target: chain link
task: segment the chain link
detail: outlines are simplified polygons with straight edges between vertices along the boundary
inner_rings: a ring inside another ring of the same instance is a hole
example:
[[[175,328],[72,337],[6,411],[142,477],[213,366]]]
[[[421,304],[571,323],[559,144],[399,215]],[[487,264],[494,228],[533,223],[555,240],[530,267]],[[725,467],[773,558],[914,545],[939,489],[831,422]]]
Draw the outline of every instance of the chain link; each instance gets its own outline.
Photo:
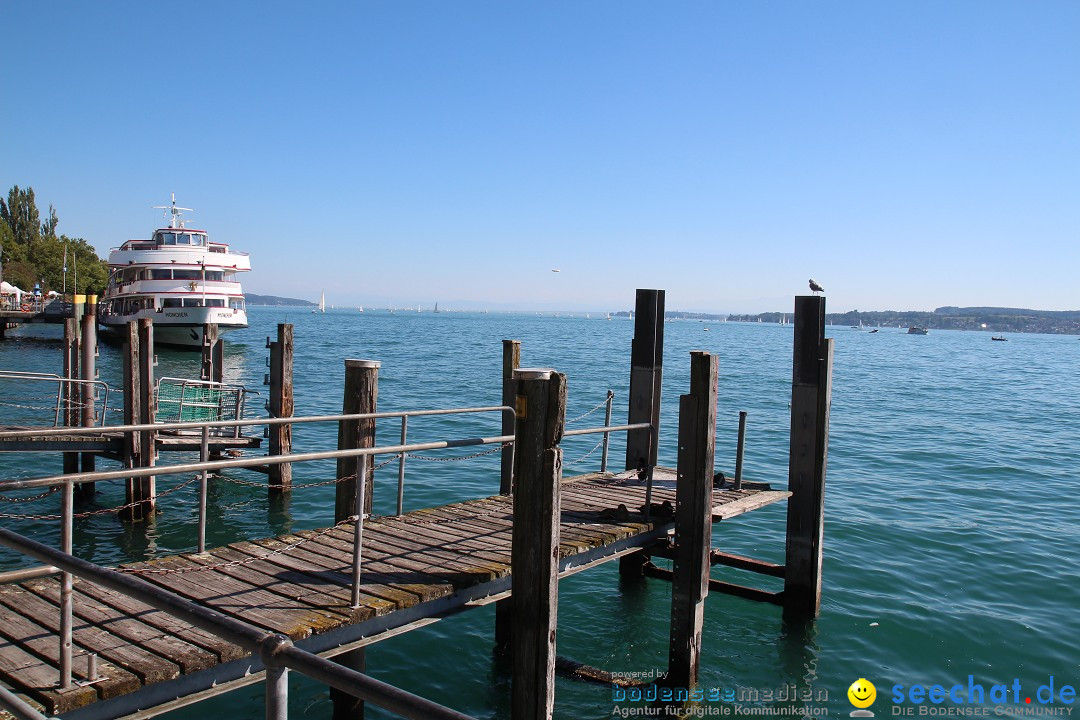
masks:
[[[73,514],[72,518],[79,519],[99,515],[110,514],[141,505],[147,501],[143,500],[134,502],[119,506]],[[62,520],[62,515],[58,514],[36,515],[27,515],[0,513],[0,518],[5,518],[25,520]],[[194,476],[188,480],[170,489],[157,493],[156,498],[160,499],[176,492],[194,482],[200,476]]]
[[[575,460],[563,464],[568,465],[575,465],[583,462],[591,456],[599,449],[600,449],[604,442],[603,437],[594,447],[583,456]]]
[[[566,421],[566,424],[571,424],[587,417],[608,403],[608,399],[606,396],[605,399],[583,414]],[[614,400],[614,395],[612,394],[610,399]]]
[[[0,502],[3,502],[15,504],[32,502],[38,500],[48,497],[58,491],[60,486],[52,486],[49,489],[42,493],[37,495],[21,498],[13,498],[0,495]]]
[[[424,461],[439,462],[453,462],[474,459],[496,453],[511,446],[512,443],[504,443],[494,448],[465,456],[441,458],[406,453],[407,458]]]

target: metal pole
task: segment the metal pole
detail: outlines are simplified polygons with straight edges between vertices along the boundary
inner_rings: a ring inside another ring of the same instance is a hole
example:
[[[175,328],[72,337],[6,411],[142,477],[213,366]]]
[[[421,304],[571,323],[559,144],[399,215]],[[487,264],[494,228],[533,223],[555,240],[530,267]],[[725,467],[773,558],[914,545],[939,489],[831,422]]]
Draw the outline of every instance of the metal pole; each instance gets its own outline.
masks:
[[[740,411],[739,416],[739,422],[736,463],[734,485],[734,490],[741,490],[742,486],[742,473],[744,450],[746,423],[747,415],[747,411]]]
[[[397,516],[403,515],[403,496],[405,476],[405,470],[406,454],[403,450],[399,456],[398,482],[397,505]],[[401,421],[401,430],[400,443],[402,446],[406,445],[407,439],[407,426],[408,416],[402,416]]]
[[[60,632],[60,682],[62,690],[72,686],[72,618],[73,582],[71,573],[65,571],[61,577]],[[72,554],[74,487],[72,482],[64,482],[61,516],[61,551],[69,555]]]
[[[606,431],[603,436],[602,456],[600,472],[604,473],[607,469],[609,445],[610,433]],[[607,396],[605,418],[604,426],[607,427],[611,425],[612,409],[614,396],[614,392],[609,390]]]
[[[266,720],[288,720],[288,672],[286,667],[275,665],[266,665],[266,686],[265,690],[266,714]]]
[[[365,497],[368,457],[360,456],[358,460],[354,510],[356,518],[354,524],[354,540],[353,555],[351,608],[358,608],[360,604],[360,592],[361,558]]]
[[[199,514],[198,545],[198,553],[205,553],[206,547],[207,502],[208,484],[208,470],[202,469],[200,479]],[[200,462],[207,462],[209,454],[208,446],[209,440],[209,426],[203,426],[202,431],[200,454]]]

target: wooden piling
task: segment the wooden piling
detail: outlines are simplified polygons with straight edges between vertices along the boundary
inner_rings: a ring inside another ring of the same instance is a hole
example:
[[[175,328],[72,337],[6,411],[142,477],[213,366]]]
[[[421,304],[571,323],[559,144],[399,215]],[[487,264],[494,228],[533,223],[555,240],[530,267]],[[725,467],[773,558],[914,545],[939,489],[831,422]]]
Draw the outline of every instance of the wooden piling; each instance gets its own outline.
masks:
[[[662,379],[665,290],[638,289],[636,293],[635,312],[635,328],[631,351],[628,423],[651,422],[651,429],[628,431],[626,441],[626,469],[650,473],[657,460],[657,449]],[[636,552],[624,556],[619,560],[620,575],[626,578],[640,578],[648,561],[648,553]]]
[[[718,362],[715,355],[694,351],[691,355],[691,377],[690,394],[680,396],[679,437],[669,658],[667,684],[672,687],[692,689],[698,684],[705,599],[709,586],[711,528]]]
[[[217,324],[209,323],[203,325],[203,331],[201,373],[201,380],[220,383],[223,383],[223,343],[219,335],[219,328]]]
[[[67,317],[64,321],[64,334],[62,343],[63,353],[63,364],[62,375],[65,379],[72,380],[79,378],[80,344],[77,319]],[[66,426],[80,426],[82,416],[78,405],[81,393],[77,383],[64,382],[59,389],[62,401],[62,423]],[[79,469],[79,452],[64,452],[63,457],[63,470],[65,474],[77,473]]]
[[[124,418],[125,424],[146,424],[154,422],[155,413],[154,400],[154,349],[152,320],[146,318],[128,324],[124,347]],[[126,491],[126,506],[120,513],[122,518],[134,521],[146,520],[153,516],[156,500],[156,485],[154,476],[128,479]],[[156,434],[153,430],[126,434],[125,461],[129,467],[153,467],[155,463],[155,448]]]
[[[793,371],[789,465],[789,490],[792,494],[788,502],[784,597],[784,619],[800,621],[816,618],[820,608],[825,475],[826,471],[833,349],[833,339],[825,339],[825,296],[798,296],[795,300]]]
[[[377,412],[378,372],[381,363],[377,361],[345,359],[345,373],[344,394],[342,414],[360,414]],[[358,463],[357,458],[342,458],[337,461],[337,479],[335,506],[335,524],[353,515],[353,506],[356,490],[355,486]],[[339,421],[338,449],[375,447],[375,419]],[[374,462],[369,462],[365,490],[365,514],[371,511],[373,488]]]
[[[521,342],[516,340],[503,340],[502,371],[502,405],[513,407],[516,390],[513,372],[520,367]],[[510,445],[502,450],[501,459],[501,470],[500,493],[508,496],[512,491],[512,486],[514,455],[514,446]],[[502,426],[501,431],[503,435],[509,435],[515,433],[515,418],[505,412],[502,416]]]
[[[502,405],[514,407],[517,390],[514,373],[520,366],[521,342],[516,340],[503,340],[502,369]],[[504,655],[509,652],[511,632],[512,601],[508,599],[496,601],[495,614],[495,655]],[[501,468],[500,495],[510,495],[513,491],[514,445],[510,444],[501,451]],[[515,418],[508,413],[503,413],[501,433],[506,435],[515,434]]]
[[[288,323],[279,323],[277,327],[277,341],[271,343],[270,354],[270,387],[269,410],[270,416],[275,418],[290,417],[294,414],[293,381],[293,325]],[[269,452],[271,456],[287,455],[291,453],[292,445],[292,424],[281,424],[269,426]],[[282,494],[291,491],[292,469],[291,462],[269,466],[268,482],[270,494]]]
[[[562,450],[559,446],[565,425],[566,389],[565,376],[551,370],[519,369],[515,373],[517,418],[515,436],[512,549],[512,616],[511,639],[512,678],[511,716],[516,720],[546,720],[551,717],[554,704],[560,516],[560,483],[562,472]]]
[[[345,359],[345,376],[342,414],[373,413],[377,411],[378,371],[381,363],[377,361]],[[342,458],[337,461],[337,482],[335,500],[335,524],[355,515],[356,487],[359,458]],[[339,421],[338,449],[348,449],[375,446],[375,419]],[[330,688],[330,695],[333,705],[332,720],[357,720],[364,717],[364,701],[335,688]],[[366,666],[365,650],[361,648],[336,656],[335,662],[362,673]],[[373,457],[365,464],[368,469],[365,476],[364,513],[371,513],[373,486]]]
[[[86,382],[81,385],[81,424],[85,427],[94,427],[96,420],[96,413],[94,387],[91,382],[97,379],[96,364],[97,346],[96,317],[97,295],[87,295],[82,326],[80,376]],[[81,458],[81,472],[93,472],[96,468],[96,456],[89,452],[83,452]],[[93,497],[95,490],[95,483],[80,483],[77,489],[80,496],[84,498]]]

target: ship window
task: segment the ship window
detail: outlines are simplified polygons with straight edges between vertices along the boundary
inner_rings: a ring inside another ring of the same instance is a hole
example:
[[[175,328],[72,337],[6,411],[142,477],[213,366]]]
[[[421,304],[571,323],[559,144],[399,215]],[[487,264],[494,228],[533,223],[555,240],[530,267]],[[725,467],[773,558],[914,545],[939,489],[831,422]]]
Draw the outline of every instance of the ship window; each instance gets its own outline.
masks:
[[[206,281],[221,281],[223,278],[223,271],[206,271],[205,276]]]
[[[163,298],[162,303],[162,307],[166,308],[175,307],[181,307],[182,303],[180,298]]]
[[[225,300],[220,298],[213,298],[205,300],[205,307],[225,307]]]
[[[186,245],[190,244],[190,235],[186,234],[177,234],[176,239],[176,245]]]
[[[173,271],[173,278],[179,280],[193,280],[201,278],[201,272],[197,270],[185,270],[177,269]]]
[[[156,280],[167,280],[172,279],[172,271],[169,269],[154,269],[150,271],[151,273],[151,279]]]
[[[238,310],[244,310],[244,298],[231,298],[229,302],[229,307]]]
[[[183,299],[183,307],[202,307],[202,299]]]
[[[203,245],[203,236],[198,234],[192,234],[191,237],[191,244],[194,245],[199,246]]]
[[[163,233],[161,237],[165,245],[176,245],[176,240],[175,235],[172,233]]]

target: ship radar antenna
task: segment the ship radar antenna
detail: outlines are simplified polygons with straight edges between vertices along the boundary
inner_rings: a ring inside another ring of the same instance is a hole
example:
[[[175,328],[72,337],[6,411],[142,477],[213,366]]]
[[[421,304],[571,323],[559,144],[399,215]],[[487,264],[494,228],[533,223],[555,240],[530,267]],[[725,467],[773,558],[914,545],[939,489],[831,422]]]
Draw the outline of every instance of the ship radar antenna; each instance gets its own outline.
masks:
[[[152,206],[152,209],[162,209],[165,211],[164,216],[170,218],[170,223],[169,227],[174,229],[179,228],[183,228],[184,224],[181,218],[182,212],[195,212],[190,208],[180,207],[175,204],[175,193],[172,193],[172,201],[170,206]]]

